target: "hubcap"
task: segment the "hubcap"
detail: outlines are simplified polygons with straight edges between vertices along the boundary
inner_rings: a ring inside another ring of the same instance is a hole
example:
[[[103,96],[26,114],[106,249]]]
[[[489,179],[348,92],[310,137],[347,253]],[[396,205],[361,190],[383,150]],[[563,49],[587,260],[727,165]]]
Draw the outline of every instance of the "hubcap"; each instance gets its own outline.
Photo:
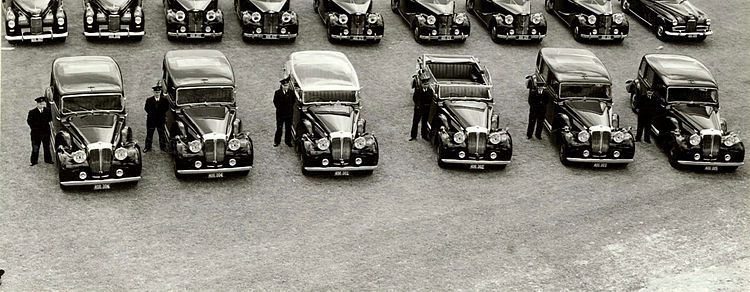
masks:
[[[664,33],[664,29],[663,26],[659,26],[657,30],[657,35],[661,37],[661,35],[662,37]]]

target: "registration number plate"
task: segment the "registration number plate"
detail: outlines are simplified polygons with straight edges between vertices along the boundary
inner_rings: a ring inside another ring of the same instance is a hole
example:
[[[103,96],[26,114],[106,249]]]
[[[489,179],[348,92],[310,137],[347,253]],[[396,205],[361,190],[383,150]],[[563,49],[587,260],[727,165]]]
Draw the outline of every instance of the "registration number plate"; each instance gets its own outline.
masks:
[[[365,39],[364,36],[353,36],[353,40],[363,40]]]
[[[472,169],[481,170],[485,169],[485,165],[480,165],[482,164],[476,165],[478,164],[473,164],[472,166],[471,164],[469,168]]]
[[[594,168],[605,168],[607,167],[607,163],[595,163],[594,166]]]
[[[119,35],[111,35],[107,38],[112,39],[119,39],[122,37]]]
[[[449,36],[439,36],[439,40],[449,40],[452,38]]]
[[[699,36],[695,35],[688,35],[688,38],[696,38]]]
[[[41,38],[35,38],[30,40],[32,41],[30,42],[34,42],[34,43],[38,42],[42,42],[44,40]]]
[[[706,166],[705,169],[707,171],[718,171],[718,166]]]
[[[612,36],[602,36],[601,39],[606,40],[611,40],[612,38]]]
[[[201,34],[197,33],[188,33],[187,37],[190,38],[201,38]]]
[[[266,38],[269,39],[277,39],[279,38],[278,35],[270,34],[272,35],[267,35]]]
[[[519,36],[518,39],[521,40],[529,40],[530,38],[529,36],[523,35],[521,36]]]
[[[210,173],[209,175],[208,173],[208,178],[222,178],[224,177],[224,173]]]
[[[110,189],[110,184],[96,184],[98,185],[94,185],[94,190],[105,190]]]
[[[350,175],[349,171],[335,171],[334,174],[334,176],[348,176]]]

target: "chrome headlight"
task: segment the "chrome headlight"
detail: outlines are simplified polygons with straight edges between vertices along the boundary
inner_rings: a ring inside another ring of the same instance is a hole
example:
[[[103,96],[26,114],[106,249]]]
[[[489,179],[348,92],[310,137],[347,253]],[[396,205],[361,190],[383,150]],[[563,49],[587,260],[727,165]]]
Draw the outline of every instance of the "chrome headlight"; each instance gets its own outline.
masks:
[[[711,19],[709,19],[707,18],[705,22],[706,25],[711,25]]]
[[[515,18],[511,15],[509,14],[504,17],[504,20],[507,25],[508,24],[512,24],[512,23],[514,19]]]
[[[15,18],[15,14],[11,11],[13,10],[8,10],[6,14],[6,18],[8,21],[16,19]]]
[[[675,26],[679,24],[678,20],[675,18],[673,18],[671,22],[673,26]]]
[[[455,18],[454,16],[454,20],[455,24],[456,24],[460,25],[464,23],[466,19],[466,16],[462,13],[458,14],[457,14]]]
[[[13,28],[16,26],[15,21],[12,19],[8,19],[7,26],[8,24],[8,27],[12,29]]]
[[[234,151],[236,151],[240,149],[241,144],[239,140],[235,138],[229,140],[228,145],[229,150]]]
[[[359,137],[354,140],[354,147],[357,149],[363,149],[366,145],[366,139],[363,137]]]
[[[86,154],[83,150],[79,150],[72,153],[72,155],[73,161],[76,163],[84,163],[86,159]]]
[[[215,11],[211,10],[209,10],[206,14],[206,19],[209,21],[214,21],[216,19],[216,15]]]
[[[292,18],[292,14],[288,12],[284,12],[282,15],[281,19],[283,23],[286,23],[290,22]]]
[[[254,22],[260,22],[261,20],[261,15],[260,13],[256,11],[257,12],[253,12],[251,16],[251,20]]]
[[[462,131],[458,131],[453,135],[453,139],[456,144],[460,144],[464,142],[466,137],[464,133]]]
[[[624,132],[618,131],[613,134],[613,141],[616,143],[621,143],[625,140],[626,136]]]
[[[502,134],[498,132],[494,132],[496,133],[491,133],[489,137],[489,140],[491,144],[499,144],[502,140]]]
[[[186,15],[185,16],[185,12],[181,11],[177,11],[175,17],[176,20],[178,21],[182,21],[184,20]]]
[[[377,14],[369,14],[367,19],[368,23],[373,24],[374,24],[378,21],[378,17],[379,18]]]
[[[588,23],[592,25],[596,23],[596,16],[594,15],[589,15],[587,18]]]
[[[348,21],[348,16],[345,14],[340,14],[338,17],[339,23],[342,24],[342,25],[347,23]]]
[[[202,148],[202,144],[201,141],[197,140],[194,140],[189,142],[189,150],[194,153],[198,153],[201,149]]]
[[[330,141],[326,138],[325,137],[317,140],[316,143],[317,148],[324,151],[328,149],[330,145]]]
[[[620,13],[617,13],[613,15],[613,20],[615,24],[622,24],[624,20],[624,15]]]
[[[697,134],[694,134],[690,136],[689,141],[690,145],[695,146],[699,145],[701,141],[701,137]]]
[[[541,22],[542,18],[542,14],[540,13],[534,13],[531,17],[531,22],[534,24],[539,24]]]
[[[741,142],[741,139],[735,134],[731,134],[723,138],[723,144],[727,147],[732,147],[732,146]]]
[[[436,20],[435,16],[431,15],[429,15],[426,20],[428,25],[434,25],[436,21]]]
[[[61,26],[65,24],[65,18],[61,17],[60,16],[57,20],[58,25]]]
[[[588,141],[590,137],[589,131],[583,130],[578,133],[577,138],[580,142],[584,143]]]
[[[120,161],[126,159],[128,155],[128,150],[124,148],[120,147],[116,149],[114,153],[115,159],[120,160]]]

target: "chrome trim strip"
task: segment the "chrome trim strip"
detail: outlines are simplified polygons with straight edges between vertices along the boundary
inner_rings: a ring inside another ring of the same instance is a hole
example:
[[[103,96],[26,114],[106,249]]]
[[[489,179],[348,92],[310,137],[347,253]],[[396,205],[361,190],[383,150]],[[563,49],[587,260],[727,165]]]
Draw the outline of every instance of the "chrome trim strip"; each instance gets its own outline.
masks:
[[[580,37],[586,39],[601,39],[606,36],[608,36],[612,38],[613,39],[623,39],[627,37],[627,35],[623,35],[619,34],[615,35],[601,35],[599,34],[595,35],[585,34],[581,34]]]
[[[259,34],[247,33],[243,33],[243,36],[246,37],[256,39],[289,39],[297,37],[298,33],[292,34]]]
[[[362,40],[372,40],[381,39],[384,37],[381,35],[345,35],[347,36],[341,35],[331,35],[332,38],[337,39],[342,39],[355,40],[355,37],[361,37],[365,38]]]
[[[223,35],[223,32],[219,32],[205,33],[206,32],[199,33],[185,33],[171,32],[167,32],[168,36],[188,38],[188,34],[196,34],[200,36],[198,37],[218,37]]]
[[[344,171],[362,171],[373,170],[377,168],[377,165],[373,166],[354,166],[332,167],[307,167],[303,168],[307,171],[316,172],[321,172]]]
[[[180,174],[199,174],[222,173],[228,173],[233,172],[248,171],[252,169],[252,166],[247,166],[243,167],[226,168],[204,169],[198,169],[178,170],[177,173]]]
[[[665,34],[669,36],[708,36],[713,34],[713,31],[699,32],[677,32],[665,31]]]
[[[141,175],[136,177],[114,178],[110,179],[96,180],[72,181],[60,182],[61,185],[66,186],[85,186],[89,185],[110,184],[121,183],[138,181],[141,179]]]
[[[450,159],[441,159],[441,162],[452,164],[478,165],[506,165],[510,163],[511,162],[510,160],[504,161],[496,161],[474,160],[470,160]]]
[[[571,162],[580,163],[599,163],[620,164],[625,164],[630,163],[634,161],[634,159],[608,159],[586,158],[575,158],[570,157],[566,158],[566,160]]]
[[[500,34],[496,35],[498,38],[507,40],[511,39],[513,40],[517,40],[523,37],[528,37],[528,40],[533,40],[545,38],[546,34],[542,35],[536,35],[538,34],[532,35],[531,34],[525,35],[520,35],[516,34],[512,35],[505,35]]]
[[[84,32],[83,34],[88,37],[98,36],[99,37],[120,36],[130,37],[133,36],[143,36],[145,35],[145,31],[135,32],[125,31],[121,31],[123,32]]]
[[[744,165],[744,162],[731,162],[709,161],[694,161],[684,160],[680,160],[679,159],[678,164],[684,165],[699,166],[740,166]]]
[[[35,35],[27,36],[29,35],[11,36],[5,35],[6,40],[12,41],[19,40],[28,40],[45,39],[49,39],[66,37],[68,36],[68,32],[64,32],[66,33],[52,34],[45,34]]]

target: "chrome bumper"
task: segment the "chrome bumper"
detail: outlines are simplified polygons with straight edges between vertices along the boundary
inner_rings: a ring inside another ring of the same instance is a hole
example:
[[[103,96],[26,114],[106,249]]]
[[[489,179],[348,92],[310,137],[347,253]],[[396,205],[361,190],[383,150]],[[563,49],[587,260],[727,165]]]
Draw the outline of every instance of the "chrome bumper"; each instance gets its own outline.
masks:
[[[307,167],[303,168],[307,171],[314,172],[322,172],[343,171],[366,171],[373,170],[377,168],[377,166],[347,166],[337,167],[333,166],[335,167]]]
[[[6,35],[5,38],[9,41],[13,41],[34,40],[52,39],[57,38],[63,38],[68,36],[68,32],[63,32],[65,33],[51,34],[27,35],[11,36]]]
[[[506,165],[510,163],[511,162],[510,160],[504,161],[498,161],[476,160],[472,160],[450,159],[441,159],[441,162],[451,164],[455,164],[476,165]]]
[[[94,185],[113,184],[131,182],[138,181],[142,178],[139,176],[135,177],[116,178],[108,179],[94,180],[72,181],[60,182],[61,185],[66,186],[87,186]]]
[[[178,32],[167,32],[168,36],[172,37],[189,38],[210,38],[219,37],[223,35],[223,32],[215,32],[207,33],[203,32],[199,33],[190,33],[184,32],[186,33]]]
[[[580,37],[584,39],[591,39],[608,40],[619,39],[623,39],[627,37],[627,35],[618,34],[616,35],[602,35],[596,34],[598,35],[585,34],[581,34]]]
[[[262,34],[250,33],[243,33],[243,36],[247,38],[258,39],[289,39],[296,38],[298,34],[266,34],[260,33]]]
[[[382,39],[383,35],[333,35],[332,33],[331,37],[338,40],[377,40]]]
[[[179,174],[201,174],[222,173],[228,173],[235,172],[248,171],[252,169],[252,166],[246,166],[244,167],[221,168],[192,169],[182,170],[177,170],[178,175]]]
[[[83,34],[87,37],[124,37],[143,36],[145,35],[145,31],[135,32],[126,31],[116,32],[109,32],[105,31],[103,32],[99,31],[101,32],[84,32]]]
[[[421,39],[426,40],[437,40],[444,41],[459,40],[463,40],[468,38],[468,35],[462,34],[458,34],[460,35],[439,35],[431,36],[433,35],[428,36],[424,35],[421,35],[417,36]]]
[[[496,34],[497,38],[505,40],[535,40],[544,38],[547,35],[537,35],[539,34],[531,35],[519,35],[513,34],[515,35]]]
[[[576,163],[597,163],[618,164],[625,164],[630,163],[634,161],[634,159],[610,159],[588,158],[574,158],[568,157],[567,160],[568,161]]]
[[[664,33],[669,36],[686,37],[691,37],[708,36],[713,34],[713,32],[712,31],[700,32],[677,32],[665,31]]]
[[[695,166],[717,166],[721,167],[723,166],[727,167],[740,166],[744,165],[744,162],[730,162],[708,161],[694,161],[684,160],[680,160],[679,159],[678,164],[684,165]]]

